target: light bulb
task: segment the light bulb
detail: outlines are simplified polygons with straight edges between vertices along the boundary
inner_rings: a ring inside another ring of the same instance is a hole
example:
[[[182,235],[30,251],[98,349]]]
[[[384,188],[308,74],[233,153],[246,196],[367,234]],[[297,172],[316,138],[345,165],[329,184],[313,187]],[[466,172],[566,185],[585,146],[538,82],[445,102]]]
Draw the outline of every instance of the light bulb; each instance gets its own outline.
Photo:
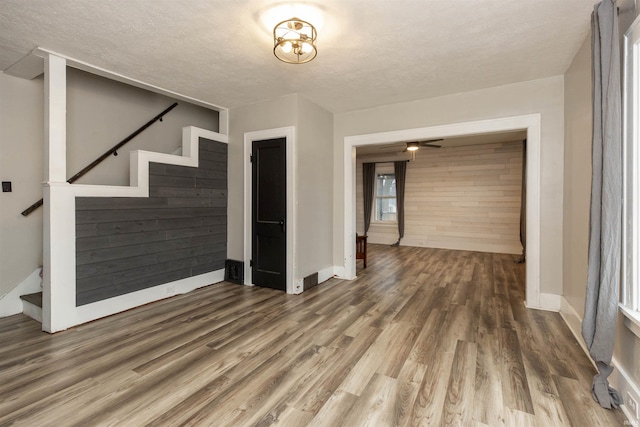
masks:
[[[312,52],[313,49],[311,44],[307,42],[303,42],[305,43],[302,43],[302,52],[304,53],[308,53]]]
[[[281,49],[284,53],[288,53],[291,52],[292,48],[292,47],[291,43],[288,41],[281,45]]]

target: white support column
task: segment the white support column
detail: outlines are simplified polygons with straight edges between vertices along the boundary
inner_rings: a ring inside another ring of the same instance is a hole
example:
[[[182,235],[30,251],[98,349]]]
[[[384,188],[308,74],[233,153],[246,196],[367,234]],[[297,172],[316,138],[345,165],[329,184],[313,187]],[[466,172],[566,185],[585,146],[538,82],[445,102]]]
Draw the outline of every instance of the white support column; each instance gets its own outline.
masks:
[[[54,332],[63,328],[55,325],[59,323],[58,317],[69,303],[67,294],[75,292],[75,282],[69,283],[65,278],[68,273],[69,244],[74,245],[74,231],[68,228],[69,216],[73,216],[73,199],[71,199],[71,212],[69,212],[69,196],[65,195],[66,179],[66,60],[50,54],[45,56],[45,85],[44,158],[44,175],[43,192],[44,204],[43,227],[43,260],[44,264],[43,285],[43,331]],[[70,267],[75,270],[74,265]]]
[[[229,114],[227,109],[226,109],[219,111],[219,133],[224,135],[228,135],[229,133]]]
[[[45,140],[44,161],[45,171],[44,177],[46,183],[57,182],[66,182],[66,66],[65,59],[48,54],[45,58],[45,119],[44,128]]]

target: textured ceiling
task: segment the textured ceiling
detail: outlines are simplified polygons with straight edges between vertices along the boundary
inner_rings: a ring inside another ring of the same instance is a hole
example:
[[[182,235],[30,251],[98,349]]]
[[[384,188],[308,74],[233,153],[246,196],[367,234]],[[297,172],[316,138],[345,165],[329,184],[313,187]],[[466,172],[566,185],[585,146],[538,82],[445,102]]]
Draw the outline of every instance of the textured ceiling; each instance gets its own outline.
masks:
[[[304,2],[309,8],[296,9],[296,14],[316,13],[309,19],[318,24],[318,57],[304,66],[280,63],[272,54],[273,43],[270,29],[263,24],[278,18],[269,12],[284,8],[281,1],[249,0],[116,0],[100,1],[78,0],[0,0],[0,69],[5,70],[37,47],[45,48],[117,73],[214,104],[229,108],[299,92],[330,111],[339,112],[472,90],[563,74],[588,33],[590,15],[596,0],[331,0]]]

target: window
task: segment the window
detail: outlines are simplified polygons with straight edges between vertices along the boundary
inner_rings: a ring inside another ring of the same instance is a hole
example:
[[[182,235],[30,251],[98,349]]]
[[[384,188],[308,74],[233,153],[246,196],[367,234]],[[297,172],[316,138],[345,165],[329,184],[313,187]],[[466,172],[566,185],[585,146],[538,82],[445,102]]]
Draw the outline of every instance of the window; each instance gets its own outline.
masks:
[[[640,108],[640,21],[636,20],[625,35],[625,67],[623,93],[623,152],[624,184],[623,195],[624,199],[623,222],[623,259],[622,263],[623,281],[621,300],[621,309],[628,319],[625,323],[640,337],[640,175],[639,171],[640,165],[640,122],[639,118]]]
[[[375,210],[374,221],[379,222],[386,222],[395,223],[396,221],[397,210],[396,199],[396,189],[395,174],[391,171],[394,169],[388,167],[384,168],[376,168],[376,182],[374,210]]]

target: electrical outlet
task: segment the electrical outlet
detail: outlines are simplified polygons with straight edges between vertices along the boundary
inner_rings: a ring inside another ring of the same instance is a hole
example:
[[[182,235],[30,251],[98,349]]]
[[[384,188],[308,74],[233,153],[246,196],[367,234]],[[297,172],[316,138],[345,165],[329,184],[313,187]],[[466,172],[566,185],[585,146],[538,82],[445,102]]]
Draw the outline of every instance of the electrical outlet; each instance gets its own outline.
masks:
[[[638,411],[638,402],[632,397],[631,393],[627,392],[626,404],[628,407],[629,411],[636,419],[640,418],[640,415]]]

